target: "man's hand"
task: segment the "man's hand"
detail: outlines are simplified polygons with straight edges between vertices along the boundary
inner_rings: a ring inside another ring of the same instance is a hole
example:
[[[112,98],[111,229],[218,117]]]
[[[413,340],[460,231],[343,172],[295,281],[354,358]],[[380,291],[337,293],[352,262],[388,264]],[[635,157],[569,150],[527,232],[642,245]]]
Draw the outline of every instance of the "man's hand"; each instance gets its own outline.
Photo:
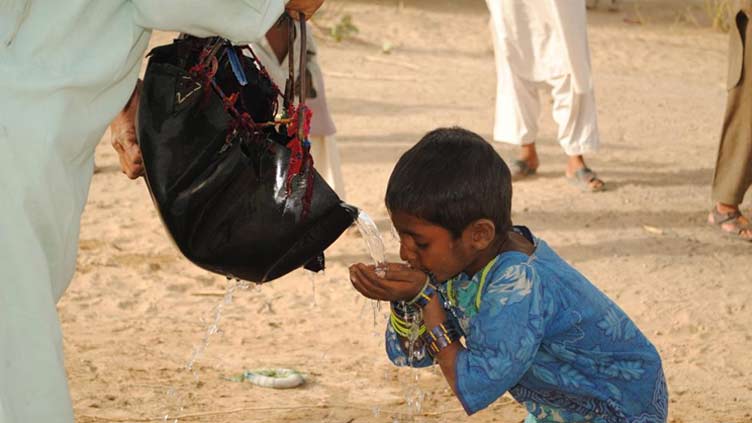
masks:
[[[306,20],[311,18],[314,13],[319,9],[322,4],[324,0],[290,0],[286,7],[286,9],[295,20],[299,19],[299,13],[301,12],[305,14]]]
[[[138,84],[126,106],[110,124],[111,144],[118,154],[122,172],[131,179],[136,179],[144,175],[143,161],[140,149],[136,138],[135,121],[138,107],[140,92],[140,84]]]
[[[421,290],[426,282],[427,276],[424,272],[410,268],[407,264],[388,263],[383,277],[378,276],[374,265],[356,264],[350,267],[350,278],[354,288],[367,298],[386,301],[408,301],[413,299]]]

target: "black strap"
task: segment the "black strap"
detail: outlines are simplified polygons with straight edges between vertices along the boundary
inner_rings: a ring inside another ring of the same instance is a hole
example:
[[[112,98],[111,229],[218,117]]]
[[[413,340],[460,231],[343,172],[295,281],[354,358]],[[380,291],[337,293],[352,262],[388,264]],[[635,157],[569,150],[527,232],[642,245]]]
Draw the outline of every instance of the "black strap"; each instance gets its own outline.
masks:
[[[288,78],[286,82],[284,100],[284,107],[286,112],[293,103],[295,94],[294,89],[295,91],[294,52],[295,26],[294,21],[289,15],[285,15],[288,22]]]
[[[307,90],[307,85],[306,81],[307,75],[307,40],[305,16],[303,12],[299,12],[300,32],[300,55],[299,78],[300,85],[299,92],[299,106],[304,104],[306,100]],[[298,111],[298,138],[301,142],[305,140],[305,111],[301,106]]]

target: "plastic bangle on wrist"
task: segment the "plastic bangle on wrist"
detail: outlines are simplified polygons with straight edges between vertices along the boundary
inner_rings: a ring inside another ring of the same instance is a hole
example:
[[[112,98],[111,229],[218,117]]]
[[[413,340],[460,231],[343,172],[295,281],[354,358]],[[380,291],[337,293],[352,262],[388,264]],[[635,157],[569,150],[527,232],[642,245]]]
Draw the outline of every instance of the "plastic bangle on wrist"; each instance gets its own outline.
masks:
[[[421,337],[424,343],[427,352],[431,357],[435,357],[439,352],[447,347],[454,342],[460,339],[460,332],[451,321],[448,320],[434,327],[430,331],[426,331]]]
[[[392,301],[390,304],[392,313],[403,320],[406,320],[412,318],[422,318],[421,310],[418,306],[409,304],[404,301]]]
[[[390,316],[390,324],[396,333],[400,336],[410,339],[414,339],[422,335],[426,332],[426,328],[424,324],[417,325],[417,322],[409,322],[401,319],[393,313]]]
[[[397,302],[393,301],[391,304],[390,323],[395,332],[399,335],[409,339],[416,339],[426,331],[425,325],[423,323],[422,310],[418,307],[414,305],[409,305],[404,302]]]
[[[422,308],[426,306],[431,300],[436,291],[436,287],[431,283],[432,281],[431,277],[427,274],[425,283],[423,287],[419,293],[411,300],[406,304],[411,305],[416,305]]]

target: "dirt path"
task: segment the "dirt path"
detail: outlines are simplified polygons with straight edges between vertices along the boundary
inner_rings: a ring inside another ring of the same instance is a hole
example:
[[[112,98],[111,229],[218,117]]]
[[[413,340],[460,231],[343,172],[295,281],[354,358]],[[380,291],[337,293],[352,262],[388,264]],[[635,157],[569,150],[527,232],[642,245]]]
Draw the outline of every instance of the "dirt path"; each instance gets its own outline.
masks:
[[[327,273],[312,278],[300,270],[270,285],[238,291],[232,303],[225,305],[219,333],[213,336],[195,368],[198,378],[184,367],[203,338],[226,289],[224,278],[208,274],[187,263],[168,241],[142,181],[132,183],[119,173],[114,153],[105,141],[97,151],[98,168],[83,219],[78,274],[59,306],[65,334],[65,355],[78,422],[156,421],[182,404],[185,422],[362,422],[521,421],[526,413],[507,396],[469,420],[437,371],[416,371],[391,367],[384,354],[382,332],[388,307],[377,310],[350,288],[345,267],[354,261],[368,261],[364,242],[350,231],[329,250]],[[590,36],[603,149],[589,161],[612,188],[600,195],[579,195],[563,179],[564,155],[554,141],[555,129],[549,117],[542,121],[540,177],[515,185],[514,221],[530,227],[623,307],[658,347],[664,359],[671,396],[671,422],[752,423],[752,307],[751,246],[722,238],[704,223],[725,95],[726,35],[676,22],[685,5],[654,0],[623,5],[625,13],[590,13]],[[462,125],[490,137],[495,78],[486,13],[482,1],[409,1],[399,10],[397,1],[330,2],[318,22],[325,27],[347,12],[361,31],[356,38],[342,43],[320,39],[320,59],[327,78],[328,97],[337,123],[348,201],[366,210],[378,222],[393,259],[397,251],[381,198],[394,161],[427,131],[437,126]],[[305,388],[274,392],[224,380],[248,367],[294,367],[309,375]],[[422,411],[411,418],[407,400],[422,396]],[[503,157],[512,158],[515,150],[499,145]],[[169,34],[160,34],[157,41],[170,40]],[[381,53],[387,43],[392,53]]]

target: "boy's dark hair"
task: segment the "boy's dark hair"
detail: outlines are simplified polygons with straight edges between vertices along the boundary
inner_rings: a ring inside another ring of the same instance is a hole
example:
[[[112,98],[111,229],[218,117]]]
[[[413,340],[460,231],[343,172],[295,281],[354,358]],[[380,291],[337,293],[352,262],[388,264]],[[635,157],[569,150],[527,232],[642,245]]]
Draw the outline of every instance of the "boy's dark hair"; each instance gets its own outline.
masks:
[[[389,179],[385,201],[390,212],[401,211],[446,228],[457,238],[472,221],[483,218],[489,219],[496,225],[496,234],[504,234],[511,229],[511,206],[512,190],[510,169],[490,144],[477,134],[459,127],[436,129],[428,133],[399,159]]]

